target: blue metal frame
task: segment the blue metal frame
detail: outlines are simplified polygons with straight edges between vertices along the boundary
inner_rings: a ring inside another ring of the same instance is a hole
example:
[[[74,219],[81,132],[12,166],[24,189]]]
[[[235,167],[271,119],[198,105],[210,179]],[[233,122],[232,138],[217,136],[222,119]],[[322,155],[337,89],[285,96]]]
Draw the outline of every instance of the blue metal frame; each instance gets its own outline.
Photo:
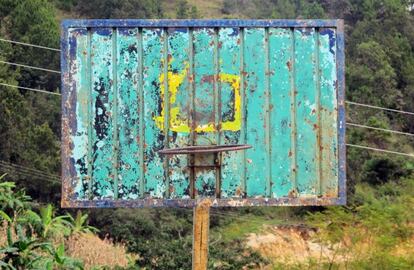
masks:
[[[339,200],[338,204],[345,205],[347,197],[346,196],[346,129],[346,125],[345,102],[345,48],[344,25],[344,20],[338,20],[337,31],[337,68],[338,92],[337,90],[338,98],[338,142],[338,167],[339,178],[338,189],[339,187],[338,194]]]
[[[194,207],[197,203],[198,199],[143,199],[126,201],[120,200],[114,201],[102,200],[76,201],[70,198],[71,190],[71,174],[68,170],[70,163],[68,152],[70,147],[70,138],[67,131],[71,126],[69,115],[74,101],[68,99],[70,85],[68,65],[69,54],[68,47],[68,28],[126,27],[303,27],[325,27],[336,28],[337,42],[337,80],[338,116],[338,168],[339,178],[337,198],[257,198],[213,199],[213,205],[218,207],[227,206],[272,206],[332,205],[346,205],[346,151],[345,132],[346,128],[345,111],[345,73],[344,24],[343,20],[225,20],[221,19],[215,20],[144,20],[128,19],[124,20],[112,19],[94,19],[90,20],[78,19],[62,21],[61,28],[61,49],[62,93],[62,151],[61,155],[62,161],[62,207],[69,207],[98,208],[123,207]]]
[[[62,29],[73,27],[81,28],[84,27],[160,27],[335,27],[337,29],[342,20],[227,20],[223,19],[211,20],[198,20],[192,19],[186,20],[164,19],[93,19],[89,20],[81,19],[62,20]]]

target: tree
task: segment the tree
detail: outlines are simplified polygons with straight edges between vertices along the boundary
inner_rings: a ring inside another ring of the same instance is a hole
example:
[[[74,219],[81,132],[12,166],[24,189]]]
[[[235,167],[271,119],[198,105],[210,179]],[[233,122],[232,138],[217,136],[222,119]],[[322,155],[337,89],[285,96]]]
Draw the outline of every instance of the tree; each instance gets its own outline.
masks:
[[[57,22],[55,19],[55,13],[54,6],[46,0],[19,0],[15,1],[11,4],[9,0],[0,0],[0,6],[8,5],[7,8],[2,9],[0,14],[2,23],[3,31],[2,35],[6,35],[8,39],[55,48],[59,48],[59,32]],[[59,70],[59,52],[18,45],[12,45],[13,52],[6,58],[10,62],[15,62],[40,67]],[[59,86],[59,75],[57,74],[22,68],[18,79],[20,86],[32,87],[36,88],[41,87],[54,92]]]
[[[177,9],[176,14],[177,19],[184,19],[188,18],[189,8],[190,8],[188,3],[187,0],[180,0],[177,5]]]
[[[89,18],[138,18],[145,19],[162,18],[162,7],[160,0],[151,1],[153,0],[126,0],[122,1],[114,0],[79,0],[76,7],[77,13],[78,11],[81,16],[85,16]]]

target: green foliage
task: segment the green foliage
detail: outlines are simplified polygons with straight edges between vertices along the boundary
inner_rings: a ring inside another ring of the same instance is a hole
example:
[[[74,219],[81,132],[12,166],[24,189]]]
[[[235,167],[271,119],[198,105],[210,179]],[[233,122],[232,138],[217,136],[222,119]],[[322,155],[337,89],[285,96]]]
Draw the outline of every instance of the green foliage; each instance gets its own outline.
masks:
[[[176,18],[179,19],[186,19],[190,18],[191,19],[195,19],[200,17],[200,15],[196,6],[190,5],[187,0],[179,0],[177,5]]]
[[[60,167],[58,137],[54,131],[50,129],[48,121],[53,122],[57,129],[56,122],[54,117],[39,119],[36,112],[44,108],[43,115],[54,110],[50,108],[49,104],[57,104],[52,102],[48,103],[44,97],[37,95],[29,94],[30,100],[36,104],[36,110],[31,110],[31,105],[26,97],[15,88],[6,87],[0,86],[0,161],[5,163],[0,163],[0,171],[9,173],[9,178],[15,181],[18,185],[26,188],[29,194],[38,199],[49,202],[54,201],[58,198],[60,187],[56,184],[38,174],[32,173],[30,169],[36,169],[49,174],[57,174]],[[24,167],[14,167],[6,164],[10,162]],[[53,101],[58,101],[55,96]],[[53,116],[53,112],[49,115]]]
[[[246,248],[242,240],[235,240],[230,242],[222,241],[217,242],[219,243],[210,244],[209,251],[209,256],[208,269],[226,270],[249,269],[260,269],[259,267],[264,265],[268,263],[259,253]]]
[[[27,210],[26,214],[26,218],[29,223],[34,227],[36,233],[44,239],[52,238],[58,236],[67,236],[71,233],[71,229],[68,215],[56,216],[54,214],[54,210],[53,205],[49,204],[46,206],[40,208],[39,214],[31,210]]]
[[[102,210],[96,210],[91,213],[94,224],[100,228],[101,235],[110,234],[115,240],[127,243],[128,250],[141,255],[136,264],[141,267],[147,267],[150,269],[187,269],[191,268],[191,250],[192,218],[191,214],[177,210],[174,215],[172,211],[143,209],[135,210],[119,209],[114,211]]]
[[[68,217],[71,223],[72,230],[72,234],[87,233],[96,233],[100,231],[96,228],[92,226],[88,225],[88,214],[84,214],[79,210],[78,210],[75,218],[73,218],[73,216],[69,214]]]
[[[42,264],[44,257],[40,254],[43,252],[48,252],[51,248],[51,244],[46,242],[41,242],[37,239],[26,235],[20,230],[18,230],[18,239],[14,241],[9,238],[7,246],[1,248],[0,253],[2,264],[5,269],[36,269],[36,266]]]
[[[76,7],[77,12],[82,16],[85,16],[89,18],[107,18],[105,19],[114,18],[146,18],[148,19],[161,18],[163,13],[161,8],[162,6],[160,0],[126,0],[122,1],[114,0],[78,0]]]
[[[266,18],[285,19],[295,19],[326,18],[325,11],[322,5],[316,1],[312,1],[298,0],[294,1],[284,0],[258,0],[252,1],[228,0],[223,2],[221,10],[224,15],[236,18],[238,17],[231,14],[241,14],[245,17],[249,18],[268,19]]]
[[[0,13],[0,18],[2,22],[2,28],[0,33],[10,39],[44,46],[57,48],[59,43],[59,34],[57,22],[55,18],[55,8],[46,0],[18,0],[14,1],[4,0],[0,0],[0,6],[7,6],[7,8],[3,8]],[[29,47],[13,45],[10,54],[7,58],[10,62],[22,63],[45,68],[58,69],[59,65],[59,54],[56,52]],[[59,75],[51,73],[47,73],[28,69],[21,69],[20,73],[19,84],[28,87],[41,87],[54,92],[59,86]]]
[[[58,136],[60,135],[60,100],[55,96],[47,96],[7,87],[0,86],[0,160],[7,163],[11,162],[20,166],[41,170],[47,173],[56,174],[60,169]],[[0,15],[1,23],[0,34],[3,38],[52,47],[58,47],[59,35],[54,6],[45,0],[20,0],[16,1],[0,0]],[[59,63],[59,52],[0,42],[1,60],[54,69],[58,69]],[[24,68],[18,68],[1,64],[0,69],[0,82],[55,91],[59,84],[59,76],[52,73],[31,70]],[[15,181],[17,185],[27,187],[28,193],[37,198],[41,198],[45,201],[55,201],[58,195],[58,185],[51,183],[36,183],[29,180],[46,181],[41,176],[28,172],[28,169],[12,167],[2,164],[0,170],[9,173],[9,178]]]
[[[337,267],[344,263],[350,265],[350,269],[412,269],[414,262],[409,256],[395,255],[395,250],[400,244],[411,240],[414,234],[412,227],[414,219],[414,199],[414,178],[407,178],[398,183],[390,182],[374,188],[363,183],[357,186],[355,204],[349,207],[330,207],[322,212],[308,213],[307,222],[318,229],[315,240],[328,246],[334,251],[335,257],[330,258],[328,265]],[[349,259],[344,262],[335,260],[340,257]]]
[[[57,269],[68,270],[79,270],[83,269],[83,263],[78,260],[72,258],[65,255],[65,251],[64,246],[65,245],[61,244],[56,248],[54,249],[50,249],[50,253],[52,257],[47,258],[43,264],[44,268],[44,269],[51,270]]]
[[[78,260],[68,257],[65,253],[64,244],[57,244],[52,243],[57,240],[56,236],[62,234],[68,236],[71,234],[81,231],[86,221],[85,215],[80,215],[79,226],[73,231],[67,215],[59,216],[55,215],[52,205],[41,207],[39,213],[30,209],[30,198],[21,190],[15,192],[15,184],[11,182],[0,182],[0,221],[0,230],[6,232],[6,242],[0,244],[0,269],[69,269],[78,270],[83,269],[83,264]],[[0,179],[4,178],[4,174]]]

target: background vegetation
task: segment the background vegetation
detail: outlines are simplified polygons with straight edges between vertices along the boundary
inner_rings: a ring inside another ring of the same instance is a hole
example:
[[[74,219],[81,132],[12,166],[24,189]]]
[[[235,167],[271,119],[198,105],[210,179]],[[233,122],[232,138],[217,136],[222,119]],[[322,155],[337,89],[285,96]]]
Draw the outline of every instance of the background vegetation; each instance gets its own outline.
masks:
[[[90,223],[100,232],[90,231],[81,241],[74,225],[75,213],[65,213],[57,207],[60,197],[60,185],[58,177],[60,169],[60,97],[0,86],[0,173],[8,173],[7,180],[16,183],[1,183],[0,190],[1,228],[6,236],[0,244],[0,266],[21,269],[28,269],[46,265],[50,269],[74,269],[101,264],[134,268],[159,269],[189,269],[191,262],[191,210],[174,209],[152,210],[95,210],[89,212]],[[191,0],[4,0],[0,0],[0,37],[55,48],[59,47],[59,23],[62,18],[321,18],[345,18],[347,100],[414,112],[414,17],[412,0],[251,0]],[[210,269],[231,269],[252,268],[271,264],[276,269],[287,269],[286,265],[270,259],[247,247],[244,242],[246,233],[262,231],[264,223],[269,226],[304,223],[309,227],[319,229],[314,240],[325,244],[337,255],[324,260],[312,260],[288,266],[302,270],[304,264],[315,268],[322,263],[329,269],[345,266],[350,269],[412,269],[414,265],[412,250],[414,218],[413,220],[414,159],[348,147],[347,171],[349,206],[323,209],[305,208],[255,208],[235,210],[218,209],[213,211],[211,223],[213,235],[210,246]],[[414,133],[414,116],[400,114],[348,105],[347,118],[350,122]],[[414,154],[413,137],[352,127],[347,128],[347,142]],[[0,64],[0,82],[58,92],[61,83],[58,74]],[[59,52],[0,42],[0,60],[59,70]],[[94,261],[89,258],[73,259],[69,254],[79,258],[79,250],[91,250],[99,242],[124,259],[113,262],[98,258]],[[110,241],[91,237],[96,234],[103,238],[108,237],[121,244],[117,246]],[[23,187],[32,200],[23,193]],[[90,248],[81,247],[90,242]],[[137,255],[128,255],[126,250]]]

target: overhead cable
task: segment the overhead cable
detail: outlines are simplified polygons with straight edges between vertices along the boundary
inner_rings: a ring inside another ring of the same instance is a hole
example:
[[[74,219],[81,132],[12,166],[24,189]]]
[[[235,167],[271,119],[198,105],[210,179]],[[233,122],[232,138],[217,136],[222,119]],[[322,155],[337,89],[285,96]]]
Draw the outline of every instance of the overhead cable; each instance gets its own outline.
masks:
[[[56,51],[60,51],[60,49],[49,47],[37,45],[29,43],[21,42],[5,39],[0,38],[0,41],[16,44],[21,45],[33,47],[44,49]]]
[[[37,89],[25,87],[14,85],[7,84],[3,83],[0,83],[0,85],[10,87],[26,90],[31,91],[43,93],[48,94],[56,95],[61,96],[61,94],[59,93],[46,91],[46,90]]]
[[[43,71],[56,73],[60,74],[62,72],[55,70],[43,68],[27,65],[11,62],[4,61],[0,60],[0,64],[1,63],[14,66],[22,67],[32,69]]]

